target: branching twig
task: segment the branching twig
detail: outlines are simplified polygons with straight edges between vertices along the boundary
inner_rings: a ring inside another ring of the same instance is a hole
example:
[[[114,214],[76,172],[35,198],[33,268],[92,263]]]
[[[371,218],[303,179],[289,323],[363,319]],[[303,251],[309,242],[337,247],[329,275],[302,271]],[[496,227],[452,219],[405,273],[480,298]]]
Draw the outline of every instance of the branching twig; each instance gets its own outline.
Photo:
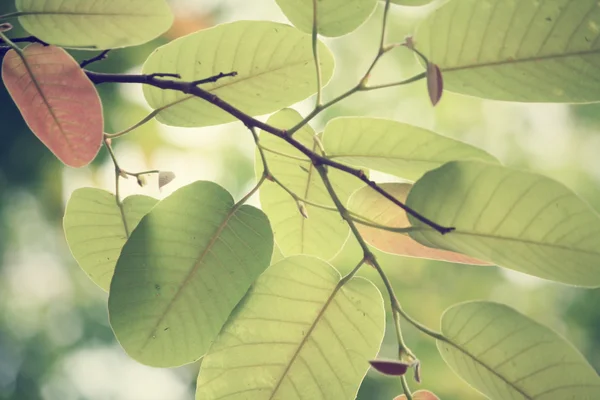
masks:
[[[28,37],[16,38],[12,38],[11,37],[10,42],[15,43],[38,43],[46,46],[50,45],[34,36],[26,36]],[[2,39],[0,39],[0,44],[8,44],[8,42]]]
[[[162,79],[155,74],[151,75],[112,74],[86,71],[87,76],[95,83],[99,84],[111,82],[116,83],[138,83],[150,85],[159,88],[179,91],[205,100],[228,113],[249,127],[258,128],[283,139],[308,157],[312,162],[332,167],[354,176],[394,203],[416,219],[443,234],[451,232],[453,228],[444,227],[432,221],[401,202],[367,177],[363,171],[330,159],[310,149],[288,135],[288,132],[265,123],[254,118],[229,103],[224,101],[212,93],[197,86],[192,82],[188,82]]]
[[[87,59],[81,62],[80,65],[81,68],[84,68],[89,65],[96,62],[106,59],[110,50],[111,49],[108,49],[101,52],[97,55],[89,59]]]
[[[117,160],[116,156],[111,146],[110,139],[105,137],[104,140],[104,144],[109,154],[114,165],[115,175],[115,193],[116,203],[120,211],[122,221],[127,239],[130,237],[130,231],[127,222],[124,209],[123,203],[120,196],[120,178],[123,177],[123,171],[120,167]]]

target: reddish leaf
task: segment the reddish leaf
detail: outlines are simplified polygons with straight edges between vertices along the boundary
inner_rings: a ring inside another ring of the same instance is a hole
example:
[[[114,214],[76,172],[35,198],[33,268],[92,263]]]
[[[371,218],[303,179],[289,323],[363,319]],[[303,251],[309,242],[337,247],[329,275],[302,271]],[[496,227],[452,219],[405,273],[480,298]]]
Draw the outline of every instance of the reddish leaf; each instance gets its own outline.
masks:
[[[429,391],[425,390],[419,390],[413,393],[412,392],[413,400],[440,400],[436,395]],[[394,398],[394,400],[407,400],[406,396],[403,394]]]
[[[405,234],[387,231],[358,224],[358,229],[368,243],[381,250],[392,254],[467,264],[482,265],[491,265],[486,262],[454,252],[427,247],[417,242]],[[349,206],[350,210],[381,225],[401,228],[411,226],[405,213],[401,208],[389,201],[369,187],[365,187],[356,192],[351,198]],[[384,189],[399,200],[405,202],[412,185],[405,183],[385,183],[379,185]]]
[[[24,55],[31,70],[30,73],[15,50],[10,50],[5,56],[2,67],[2,79],[28,126],[39,139],[65,164],[74,167],[83,167],[94,159],[102,143],[103,131],[102,105],[94,85],[87,77],[76,61],[64,50],[58,47],[34,43],[24,48]]]
[[[440,100],[442,96],[443,92],[443,79],[441,71],[439,67],[435,64],[429,62],[427,65],[427,69],[426,73],[427,77],[427,84],[429,96],[433,106],[435,106]]]
[[[403,375],[408,371],[409,365],[405,363],[399,361],[389,360],[371,360],[369,362],[374,369],[383,374],[388,375],[395,376],[399,376]]]

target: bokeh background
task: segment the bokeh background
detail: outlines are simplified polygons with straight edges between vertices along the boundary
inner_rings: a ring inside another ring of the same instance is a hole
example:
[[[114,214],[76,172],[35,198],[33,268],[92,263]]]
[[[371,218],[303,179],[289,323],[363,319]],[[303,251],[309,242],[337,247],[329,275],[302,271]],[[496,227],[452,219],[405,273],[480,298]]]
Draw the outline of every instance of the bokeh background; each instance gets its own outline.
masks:
[[[192,400],[198,364],[170,370],[148,368],[128,358],[115,340],[107,320],[107,295],[94,285],[79,268],[68,250],[62,229],[63,208],[72,191],[84,185],[114,190],[114,170],[104,149],[90,167],[77,170],[64,167],[28,130],[6,91],[0,83],[0,399],[91,400]],[[600,105],[517,104],[483,100],[446,93],[437,108],[431,108],[423,82],[412,85],[356,95],[325,112],[312,125],[319,130],[329,119],[342,115],[365,115],[390,118],[422,126],[486,149],[505,164],[543,173],[567,185],[600,211]],[[442,311],[458,302],[482,298],[505,303],[560,332],[585,354],[596,370],[600,370],[600,290],[585,290],[556,284],[494,267],[472,267],[384,255],[380,257],[406,310],[424,323],[437,329]],[[181,186],[196,180],[215,180],[239,198],[254,184],[253,161],[254,146],[249,132],[239,123],[199,129],[177,129],[152,122],[113,143],[122,166],[131,171],[158,169],[175,171],[177,179],[160,192],[154,180],[143,190],[131,179],[123,184],[124,194],[143,193],[162,198]],[[177,37],[220,23],[241,19],[264,19],[286,21],[273,0],[172,0],[176,21],[169,33],[147,45],[113,51],[107,60],[92,66],[94,70],[116,72],[138,72],[152,49]],[[355,84],[375,54],[383,9],[380,5],[371,19],[354,33],[327,43],[335,53],[337,63],[336,75],[324,92],[328,99]],[[444,400],[478,400],[484,398],[467,386],[441,361],[433,341],[405,325],[406,340],[423,362],[423,383],[412,388],[431,388]],[[99,89],[103,100],[107,132],[116,132],[130,126],[149,112],[138,85],[102,85]],[[421,70],[411,53],[399,48],[385,58],[373,75],[373,82],[385,82],[409,77]],[[427,12],[427,8],[393,7],[390,17],[390,40],[401,41]],[[402,392],[398,381],[369,372],[360,390],[358,399],[387,400]],[[351,241],[332,263],[341,270],[349,270],[361,256]],[[390,317],[381,356],[392,358],[396,349]],[[0,15],[14,10],[13,1],[1,1]],[[294,106],[306,114],[313,103],[312,99]],[[379,285],[377,277],[366,268],[362,273]],[[26,35],[18,26],[10,34],[14,37]],[[89,57],[91,53],[73,52],[78,59]],[[378,174],[381,181],[393,178]]]

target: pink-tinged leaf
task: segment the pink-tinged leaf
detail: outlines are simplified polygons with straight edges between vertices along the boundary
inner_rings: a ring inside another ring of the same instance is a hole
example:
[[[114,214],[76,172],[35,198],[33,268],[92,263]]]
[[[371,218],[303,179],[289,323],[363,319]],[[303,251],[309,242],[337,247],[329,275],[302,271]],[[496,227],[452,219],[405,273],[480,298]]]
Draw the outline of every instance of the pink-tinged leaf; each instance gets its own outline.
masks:
[[[72,167],[83,167],[94,159],[102,143],[103,133],[103,125],[102,106],[96,89],[75,60],[62,48],[35,43],[26,47],[23,52],[27,65],[13,49],[6,53],[2,66],[2,79],[7,89],[20,111],[26,123],[36,136],[65,164]]]
[[[443,79],[442,74],[440,68],[436,64],[429,62],[427,65],[427,72],[426,70],[428,92],[431,102],[433,106],[437,105],[441,98],[443,93]]]
[[[371,360],[369,362],[374,369],[383,374],[393,376],[401,376],[405,374],[410,366],[407,364],[399,361],[391,360]]]
[[[429,391],[425,390],[419,390],[413,393],[412,394],[413,400],[440,400],[436,395]],[[405,400],[407,399],[406,395],[402,394],[394,398],[394,400]]]
[[[385,252],[393,254],[411,257],[423,258],[457,263],[479,265],[492,265],[488,263],[459,253],[427,247],[417,242],[406,234],[389,231],[358,224],[358,228],[364,239],[371,245]],[[380,225],[398,228],[411,227],[405,212],[401,208],[389,201],[369,187],[364,187],[352,195],[349,204],[350,210]],[[412,185],[405,183],[382,183],[381,187],[400,201],[405,202]]]

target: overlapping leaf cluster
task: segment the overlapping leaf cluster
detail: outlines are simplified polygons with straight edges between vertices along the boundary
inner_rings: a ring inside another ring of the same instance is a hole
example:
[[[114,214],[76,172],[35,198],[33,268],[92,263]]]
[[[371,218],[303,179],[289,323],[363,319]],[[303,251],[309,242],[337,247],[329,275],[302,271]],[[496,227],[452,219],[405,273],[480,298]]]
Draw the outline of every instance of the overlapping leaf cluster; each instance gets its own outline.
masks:
[[[385,328],[382,296],[373,284],[354,275],[363,263],[374,265],[387,280],[369,250],[351,273],[343,278],[328,262],[341,250],[350,234],[376,248],[399,255],[508,268],[553,281],[588,287],[600,287],[600,216],[568,188],[544,176],[506,167],[485,151],[427,130],[396,121],[356,116],[329,120],[323,132],[314,132],[307,119],[289,107],[319,92],[334,74],[334,57],[317,36],[339,37],[356,29],[378,8],[376,0],[276,0],[292,25],[263,21],[237,21],[190,34],[156,49],[143,66],[143,74],[169,74],[186,83],[227,72],[237,73],[202,86],[218,101],[210,102],[185,92],[144,86],[144,95],[161,123],[185,127],[217,126],[237,119],[221,105],[223,101],[250,116],[272,114],[266,124],[294,137],[295,147],[281,135],[255,131],[257,186],[239,202],[214,182],[194,182],[161,201],[139,195],[123,199],[100,189],[82,188],[73,193],[65,211],[64,230],[73,255],[92,280],[109,293],[109,320],[119,342],[131,357],[147,365],[172,368],[204,357],[197,384],[197,399],[291,399],[353,399],[372,359],[376,358]],[[435,68],[435,104],[443,88],[460,93],[507,101],[600,102],[600,11],[596,0],[485,0],[451,0],[430,12],[409,43],[382,43],[380,54],[403,45]],[[35,43],[22,50],[0,33],[12,48],[4,58],[1,77],[32,131],[67,165],[80,168],[94,159],[103,141],[111,149],[103,134],[102,107],[92,82],[64,48],[109,49],[145,43],[167,30],[173,18],[165,1],[16,0],[16,15],[24,28],[50,46]],[[452,369],[475,388],[492,399],[600,399],[600,379],[584,358],[561,337],[512,309],[491,302],[472,302],[452,307],[443,315],[439,334],[402,315],[436,340],[441,354]],[[439,225],[454,228],[446,235],[381,196],[381,190]],[[404,182],[366,185],[370,169],[394,175]],[[342,169],[322,165],[319,156],[362,171],[360,179]],[[243,203],[258,190],[262,210]],[[391,287],[386,285],[395,312],[402,313]],[[430,1],[392,1],[403,6],[420,6]],[[418,391],[413,398],[436,398],[431,392]],[[400,358],[411,355],[400,341]],[[364,80],[355,91],[370,90]],[[384,22],[391,4],[384,4]],[[325,107],[318,103],[312,117]],[[273,262],[274,249],[282,260]]]

